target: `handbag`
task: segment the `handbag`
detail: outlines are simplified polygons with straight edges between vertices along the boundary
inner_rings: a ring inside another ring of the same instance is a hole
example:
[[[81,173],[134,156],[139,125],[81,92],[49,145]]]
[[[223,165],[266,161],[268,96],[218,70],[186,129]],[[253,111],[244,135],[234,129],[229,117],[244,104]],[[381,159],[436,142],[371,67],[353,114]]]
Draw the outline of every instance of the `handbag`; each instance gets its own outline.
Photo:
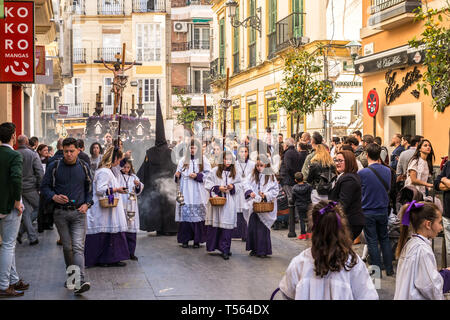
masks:
[[[106,193],[106,196],[99,200],[100,206],[103,208],[110,208],[117,207],[119,199],[119,198],[114,197],[114,193],[112,193],[110,188],[109,187]]]

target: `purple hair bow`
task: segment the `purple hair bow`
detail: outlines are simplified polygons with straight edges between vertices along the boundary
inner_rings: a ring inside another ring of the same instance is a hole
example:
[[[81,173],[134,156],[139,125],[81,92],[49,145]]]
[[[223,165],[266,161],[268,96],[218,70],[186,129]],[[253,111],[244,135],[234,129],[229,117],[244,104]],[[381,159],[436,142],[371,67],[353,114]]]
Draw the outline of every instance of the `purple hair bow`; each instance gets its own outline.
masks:
[[[333,202],[329,202],[328,205],[320,210],[319,213],[322,215],[329,212],[333,212],[332,211],[338,204],[338,202],[337,202],[331,201]],[[338,228],[342,227],[341,226],[341,219],[338,213],[336,211],[336,216],[338,223]]]
[[[408,203],[409,205],[402,217],[402,225],[407,226],[411,225],[410,224],[410,212],[412,208],[419,208],[424,206],[424,204],[423,203],[419,203],[415,200],[411,201],[413,202]]]

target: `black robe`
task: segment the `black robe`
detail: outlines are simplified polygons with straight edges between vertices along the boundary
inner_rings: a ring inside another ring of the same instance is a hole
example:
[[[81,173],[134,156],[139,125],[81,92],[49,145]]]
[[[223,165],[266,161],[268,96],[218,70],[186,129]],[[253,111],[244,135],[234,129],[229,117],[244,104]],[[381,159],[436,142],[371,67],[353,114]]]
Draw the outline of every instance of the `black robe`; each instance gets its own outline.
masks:
[[[138,198],[140,225],[140,230],[151,232],[156,230],[159,234],[176,233],[178,230],[178,223],[175,222],[175,206],[176,192],[168,192],[165,190],[161,190],[162,178],[168,184],[172,183],[175,187],[174,176],[176,171],[177,165],[172,162],[171,157],[171,151],[166,143],[152,148],[147,150],[145,159],[137,174],[139,178],[144,184],[144,189],[142,193]]]

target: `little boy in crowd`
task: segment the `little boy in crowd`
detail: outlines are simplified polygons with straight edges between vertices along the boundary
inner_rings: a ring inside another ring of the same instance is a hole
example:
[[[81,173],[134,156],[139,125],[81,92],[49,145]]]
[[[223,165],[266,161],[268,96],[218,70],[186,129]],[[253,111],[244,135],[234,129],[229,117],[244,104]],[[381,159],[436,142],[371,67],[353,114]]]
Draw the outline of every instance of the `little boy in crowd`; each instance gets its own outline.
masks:
[[[294,176],[296,184],[293,188],[292,192],[292,196],[293,200],[295,206],[296,216],[298,216],[300,221],[301,233],[298,239],[305,240],[311,238],[311,233],[307,233],[306,227],[307,223],[307,214],[308,208],[311,203],[311,197],[312,187],[308,184],[303,181],[303,174],[300,172],[296,172]]]

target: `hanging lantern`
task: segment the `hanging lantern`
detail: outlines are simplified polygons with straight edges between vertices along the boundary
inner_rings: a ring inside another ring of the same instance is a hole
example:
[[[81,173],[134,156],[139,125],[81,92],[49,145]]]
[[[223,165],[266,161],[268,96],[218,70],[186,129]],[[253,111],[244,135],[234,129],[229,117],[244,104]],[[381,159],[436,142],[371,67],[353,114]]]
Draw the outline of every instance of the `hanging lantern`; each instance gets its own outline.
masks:
[[[127,209],[127,219],[130,224],[135,218],[136,209],[137,205],[137,198],[134,192],[130,192],[128,196],[127,206],[126,211]]]

